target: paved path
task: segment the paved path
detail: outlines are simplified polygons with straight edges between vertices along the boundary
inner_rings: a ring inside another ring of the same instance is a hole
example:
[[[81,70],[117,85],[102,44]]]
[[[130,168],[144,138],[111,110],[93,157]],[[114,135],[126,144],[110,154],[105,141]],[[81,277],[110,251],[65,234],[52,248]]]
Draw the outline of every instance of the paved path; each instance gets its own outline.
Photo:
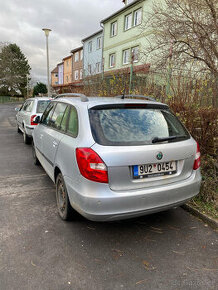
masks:
[[[180,208],[161,213],[127,221],[108,223],[96,223],[88,221],[81,217],[73,222],[63,222],[57,215],[54,185],[41,167],[33,166],[31,147],[23,143],[22,135],[16,132],[14,105],[0,105],[0,290],[49,289],[53,290],[76,289],[94,290],[137,289],[204,289],[218,289],[214,286],[218,284],[218,240],[217,233],[199,220]]]

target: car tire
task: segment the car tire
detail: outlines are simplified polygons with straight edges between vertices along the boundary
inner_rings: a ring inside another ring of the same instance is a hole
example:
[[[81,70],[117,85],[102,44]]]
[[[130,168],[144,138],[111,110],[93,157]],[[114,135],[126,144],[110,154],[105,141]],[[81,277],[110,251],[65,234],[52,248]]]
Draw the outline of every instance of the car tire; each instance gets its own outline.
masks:
[[[21,131],[18,125],[17,126],[17,132],[20,133],[21,133]]]
[[[26,133],[25,129],[24,127],[23,135],[24,143],[27,144],[31,144],[31,137],[29,137]]]
[[[40,163],[36,155],[35,147],[33,141],[32,143],[32,152],[34,163],[37,167],[38,165],[39,167]]]
[[[58,210],[58,212],[62,220],[67,221],[71,220],[74,214],[74,211],[70,203],[67,191],[62,174],[60,173],[59,173],[56,179],[56,198]]]

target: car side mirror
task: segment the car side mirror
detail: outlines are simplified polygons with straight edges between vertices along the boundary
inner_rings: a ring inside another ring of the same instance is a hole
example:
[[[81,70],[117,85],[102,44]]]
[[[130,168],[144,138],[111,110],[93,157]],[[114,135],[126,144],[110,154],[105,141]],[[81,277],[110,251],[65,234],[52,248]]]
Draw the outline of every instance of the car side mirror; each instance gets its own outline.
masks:
[[[17,107],[15,109],[16,113],[17,112],[21,109]]]
[[[34,121],[35,124],[39,124],[41,119],[40,116],[37,116]]]

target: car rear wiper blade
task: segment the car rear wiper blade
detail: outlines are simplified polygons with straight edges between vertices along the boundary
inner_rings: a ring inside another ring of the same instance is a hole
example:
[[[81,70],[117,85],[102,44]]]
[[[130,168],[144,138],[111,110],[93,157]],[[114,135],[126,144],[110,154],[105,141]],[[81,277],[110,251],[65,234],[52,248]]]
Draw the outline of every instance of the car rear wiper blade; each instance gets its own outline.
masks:
[[[175,136],[171,136],[159,138],[160,137],[155,137],[152,139],[152,143],[156,143],[161,142],[173,140],[177,139],[184,138],[187,136],[185,135],[179,135]]]

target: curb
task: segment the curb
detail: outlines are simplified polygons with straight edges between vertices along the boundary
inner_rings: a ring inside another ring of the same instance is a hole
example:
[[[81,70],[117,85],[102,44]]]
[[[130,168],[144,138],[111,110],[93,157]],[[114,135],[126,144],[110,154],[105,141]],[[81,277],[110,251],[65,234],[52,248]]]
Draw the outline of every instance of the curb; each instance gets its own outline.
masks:
[[[200,212],[200,211],[193,207],[187,204],[180,206],[185,210],[189,212],[195,216],[199,218],[206,223],[216,230],[218,230],[218,220],[208,216]]]

